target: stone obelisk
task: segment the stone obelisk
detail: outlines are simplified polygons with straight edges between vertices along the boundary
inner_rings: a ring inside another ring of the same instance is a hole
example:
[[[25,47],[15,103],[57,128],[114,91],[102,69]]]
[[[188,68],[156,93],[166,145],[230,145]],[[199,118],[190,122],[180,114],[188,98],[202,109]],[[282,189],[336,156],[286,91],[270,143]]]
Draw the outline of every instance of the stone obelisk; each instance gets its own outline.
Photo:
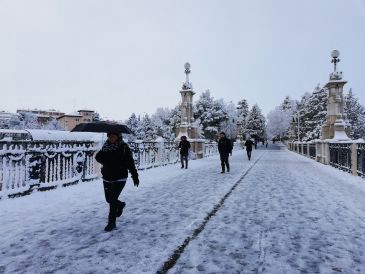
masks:
[[[325,86],[328,91],[327,113],[326,117],[326,121],[322,128],[322,134],[321,139],[324,140],[328,139],[343,140],[343,141],[350,140],[349,135],[350,129],[346,122],[346,119],[344,111],[344,105],[345,103],[343,93],[343,88],[347,81],[342,80],[342,72],[337,71],[337,63],[341,60],[338,59],[339,55],[339,50],[334,50],[331,54],[332,58],[332,62],[334,65],[334,71],[330,74],[329,81]]]
[[[191,144],[191,148],[194,153],[194,157],[198,158],[202,158],[204,153],[204,145],[205,139],[200,139],[198,133],[197,126],[194,122],[193,109],[193,95],[195,94],[192,84],[189,80],[189,74],[191,73],[190,68],[190,63],[185,63],[184,67],[185,69],[186,79],[182,86],[182,89],[180,90],[181,98],[181,103],[180,107],[181,111],[181,122],[179,127],[176,132],[176,136],[177,136],[175,140],[178,142],[182,136],[186,136]]]

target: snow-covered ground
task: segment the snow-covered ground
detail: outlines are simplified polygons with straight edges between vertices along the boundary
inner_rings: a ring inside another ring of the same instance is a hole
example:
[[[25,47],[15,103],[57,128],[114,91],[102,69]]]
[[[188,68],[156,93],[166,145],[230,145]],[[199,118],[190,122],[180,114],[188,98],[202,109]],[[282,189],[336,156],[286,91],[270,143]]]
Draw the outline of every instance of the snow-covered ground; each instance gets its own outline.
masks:
[[[44,193],[36,193],[26,197],[0,201],[0,273],[156,273],[172,254],[194,231],[234,185],[238,184],[198,236],[192,240],[170,272],[175,273],[335,273],[365,273],[365,180],[350,175],[288,151],[286,150],[254,150],[252,160],[248,161],[243,151],[235,151],[231,161],[231,173],[220,174],[219,157],[213,157],[190,162],[189,170],[179,170],[179,165],[167,166],[140,172],[140,188],[135,188],[130,180],[122,195],[127,204],[124,213],[117,223],[118,229],[110,233],[103,232],[107,219],[108,208],[104,198],[101,182],[85,183]],[[242,175],[251,167],[249,171],[241,181]]]

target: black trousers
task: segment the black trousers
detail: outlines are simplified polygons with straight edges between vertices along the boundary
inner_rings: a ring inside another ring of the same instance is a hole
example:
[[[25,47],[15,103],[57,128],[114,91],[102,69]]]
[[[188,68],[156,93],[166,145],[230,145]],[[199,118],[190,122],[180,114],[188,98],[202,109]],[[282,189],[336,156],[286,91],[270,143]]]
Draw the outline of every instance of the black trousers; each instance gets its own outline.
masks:
[[[229,171],[229,154],[221,153],[220,156],[222,171],[225,171],[225,167],[227,167],[227,171]]]
[[[109,223],[115,222],[116,220],[116,214],[117,210],[121,205],[121,201],[118,200],[119,196],[123,189],[126,183],[127,182],[116,182],[110,183],[103,181],[105,197],[105,198],[108,204],[109,202],[109,215],[108,219]]]
[[[185,168],[188,168],[188,155],[182,155],[181,153],[180,158],[181,162],[181,166],[184,167],[184,161],[185,163]]]
[[[252,150],[247,150],[247,155],[250,161]]]

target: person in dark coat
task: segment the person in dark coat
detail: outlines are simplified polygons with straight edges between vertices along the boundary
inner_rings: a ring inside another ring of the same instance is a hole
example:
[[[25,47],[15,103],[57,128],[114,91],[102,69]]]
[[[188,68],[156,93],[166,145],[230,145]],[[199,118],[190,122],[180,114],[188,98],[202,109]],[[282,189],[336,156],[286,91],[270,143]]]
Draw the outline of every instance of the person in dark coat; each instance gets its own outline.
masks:
[[[232,152],[232,144],[230,140],[226,137],[224,132],[222,132],[221,131],[220,136],[218,143],[218,149],[220,156],[222,170],[221,173],[225,173],[225,168],[227,168],[227,172],[231,171],[230,170],[229,161],[229,154],[233,153]]]
[[[128,171],[130,172],[135,186],[138,187],[139,183],[138,175],[132,155],[132,153],[129,147],[122,139],[120,133],[108,133],[108,138],[101,150],[97,153],[95,158],[102,166],[101,173],[102,173],[105,197],[109,207],[108,223],[104,230],[106,231],[110,231],[116,228],[116,218],[121,216],[126,203],[118,200],[119,196],[123,189],[126,183],[128,175]]]
[[[189,151],[191,146],[189,141],[188,141],[186,136],[182,136],[178,148],[179,146],[180,151],[181,167],[183,170],[184,166],[184,161],[185,163],[185,169],[189,168],[188,167],[188,159]]]
[[[254,146],[254,142],[252,140],[248,139],[248,141],[247,139],[244,145],[246,146],[247,155],[249,160],[251,159],[252,147]]]

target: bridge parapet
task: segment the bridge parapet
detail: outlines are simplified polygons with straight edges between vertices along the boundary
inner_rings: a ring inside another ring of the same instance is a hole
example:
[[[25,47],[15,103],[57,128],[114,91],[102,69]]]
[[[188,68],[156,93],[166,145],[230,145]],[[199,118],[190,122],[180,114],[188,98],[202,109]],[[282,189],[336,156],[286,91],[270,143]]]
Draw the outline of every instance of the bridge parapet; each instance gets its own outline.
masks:
[[[315,160],[323,164],[329,165],[354,175],[357,176],[365,177],[365,141],[362,139],[346,141],[339,141],[328,139],[326,140],[317,140],[309,142],[294,142],[288,143],[288,149],[302,155]]]
[[[101,143],[90,141],[34,141],[30,140],[22,141],[0,141],[0,199],[5,198],[25,195],[37,191],[49,190],[61,186],[67,186],[81,182],[94,180],[100,178],[100,166],[95,160],[95,153],[100,149]],[[180,158],[178,146],[175,142],[156,141],[154,142],[128,142],[133,154],[137,169],[142,170],[177,163]],[[205,143],[203,149],[205,158],[218,153],[216,141],[209,143]],[[192,152],[191,159],[196,159]]]

